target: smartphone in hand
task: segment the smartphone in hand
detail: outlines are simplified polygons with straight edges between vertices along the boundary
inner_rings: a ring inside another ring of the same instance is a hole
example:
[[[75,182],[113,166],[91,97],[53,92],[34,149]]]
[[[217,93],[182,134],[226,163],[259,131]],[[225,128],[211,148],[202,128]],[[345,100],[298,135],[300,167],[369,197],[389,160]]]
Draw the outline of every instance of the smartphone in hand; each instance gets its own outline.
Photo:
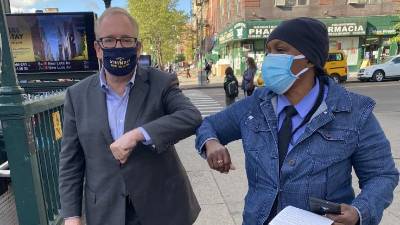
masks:
[[[332,202],[326,200],[320,199],[314,197],[310,197],[309,200],[309,204],[311,211],[315,213],[320,215],[331,214],[341,214],[341,208],[340,204]]]

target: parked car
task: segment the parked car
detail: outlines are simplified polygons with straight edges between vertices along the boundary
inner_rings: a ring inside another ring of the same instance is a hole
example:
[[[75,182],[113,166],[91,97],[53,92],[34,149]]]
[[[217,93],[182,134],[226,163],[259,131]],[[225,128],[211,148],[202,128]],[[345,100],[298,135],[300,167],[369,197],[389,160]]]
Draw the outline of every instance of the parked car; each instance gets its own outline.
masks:
[[[348,76],[348,72],[347,57],[343,51],[337,50],[330,50],[328,56],[328,58],[324,67],[324,69],[328,75],[332,77],[337,83],[344,82],[346,81]]]
[[[359,70],[358,76],[358,80],[363,81],[373,81],[380,82],[386,79],[396,79],[400,80],[400,55],[396,55],[398,56],[391,57],[387,59],[385,63],[373,65]]]

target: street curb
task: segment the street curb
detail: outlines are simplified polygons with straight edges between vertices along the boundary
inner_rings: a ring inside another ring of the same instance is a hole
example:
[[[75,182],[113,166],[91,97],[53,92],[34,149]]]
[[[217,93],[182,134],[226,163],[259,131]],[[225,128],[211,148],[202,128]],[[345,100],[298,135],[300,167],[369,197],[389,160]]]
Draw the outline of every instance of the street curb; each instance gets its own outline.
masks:
[[[219,88],[223,88],[223,84],[221,83],[217,84],[213,84],[199,85],[184,85],[180,86],[181,91],[182,90],[199,89],[208,89]]]

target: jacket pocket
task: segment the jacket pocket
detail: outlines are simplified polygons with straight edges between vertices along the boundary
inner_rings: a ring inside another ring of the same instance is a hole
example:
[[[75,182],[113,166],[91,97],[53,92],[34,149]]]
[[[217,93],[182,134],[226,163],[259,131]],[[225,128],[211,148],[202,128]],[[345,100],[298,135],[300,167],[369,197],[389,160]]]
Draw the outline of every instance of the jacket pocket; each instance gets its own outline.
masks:
[[[249,116],[245,122],[245,125],[246,129],[244,130],[243,141],[244,146],[246,151],[257,151],[262,150],[268,147],[268,141],[272,140],[271,138],[272,136],[271,131],[266,122],[266,121]]]
[[[353,132],[349,130],[341,129],[319,129],[314,134],[310,143],[307,153],[311,156],[314,161],[319,162],[325,163],[327,164],[340,161],[348,157],[352,154],[352,136]]]

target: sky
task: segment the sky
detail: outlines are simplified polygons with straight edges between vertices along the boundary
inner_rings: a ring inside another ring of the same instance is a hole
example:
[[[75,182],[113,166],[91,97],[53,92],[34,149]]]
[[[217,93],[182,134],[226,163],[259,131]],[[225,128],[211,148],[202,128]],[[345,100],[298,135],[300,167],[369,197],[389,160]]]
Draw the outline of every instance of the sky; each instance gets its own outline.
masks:
[[[93,11],[100,15],[104,9],[104,0],[9,0],[12,8],[12,12],[33,12],[37,9],[52,8],[59,8],[60,13],[61,12],[89,11]],[[191,0],[179,0],[178,9],[184,10],[188,13],[190,12],[191,4]],[[112,6],[124,7],[123,8],[127,7],[127,0],[112,0]]]

